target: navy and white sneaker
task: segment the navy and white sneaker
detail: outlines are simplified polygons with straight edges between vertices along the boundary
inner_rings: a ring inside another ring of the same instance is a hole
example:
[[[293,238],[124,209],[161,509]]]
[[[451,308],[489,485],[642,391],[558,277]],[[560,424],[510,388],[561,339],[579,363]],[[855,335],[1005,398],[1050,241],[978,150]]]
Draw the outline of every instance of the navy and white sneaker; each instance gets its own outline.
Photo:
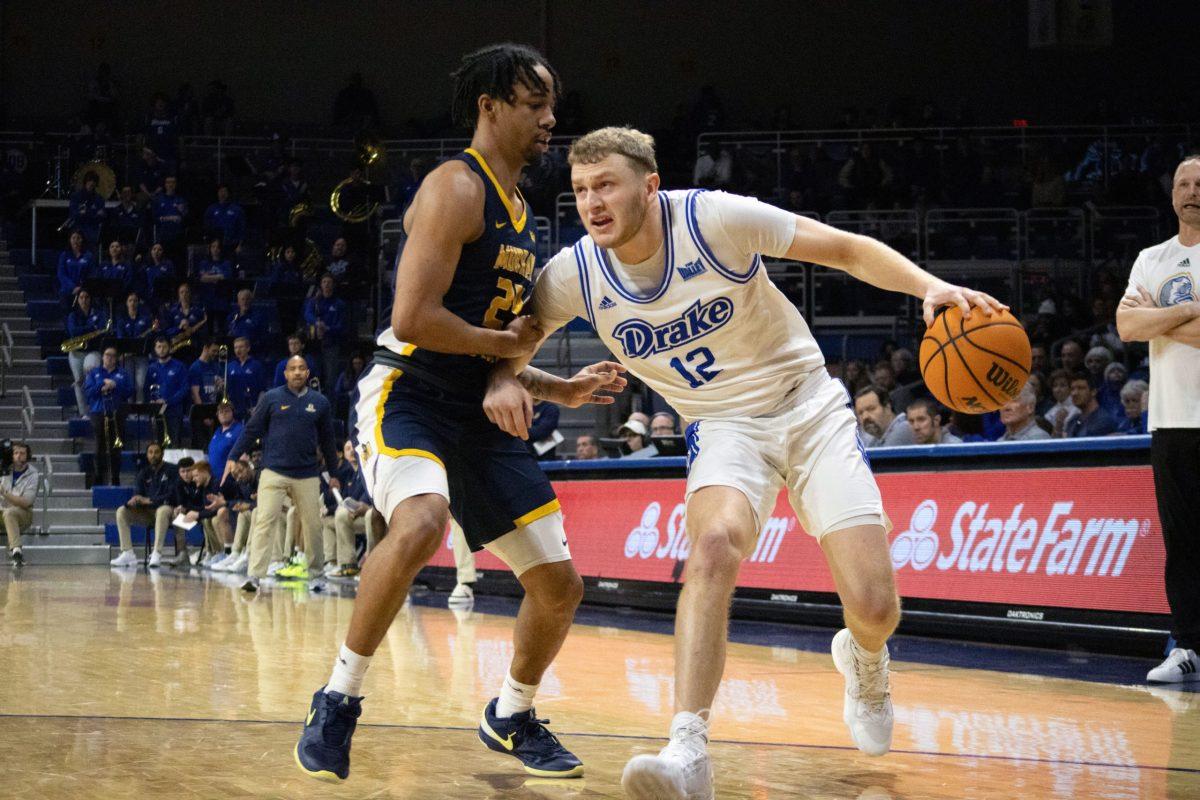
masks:
[[[1183,648],[1175,647],[1161,664],[1148,672],[1147,681],[1151,683],[1187,683],[1200,681],[1200,659],[1195,651]]]
[[[315,778],[329,782],[341,782],[349,776],[351,739],[361,712],[361,697],[352,697],[336,692],[326,692],[323,687],[314,694],[303,731],[294,751],[296,763],[307,774]]]
[[[564,747],[547,728],[548,719],[537,719],[534,709],[506,718],[496,718],[495,713],[498,698],[493,698],[484,710],[478,730],[479,739],[491,750],[516,757],[523,763],[525,771],[538,777],[555,778],[574,778],[584,775],[581,761]]]

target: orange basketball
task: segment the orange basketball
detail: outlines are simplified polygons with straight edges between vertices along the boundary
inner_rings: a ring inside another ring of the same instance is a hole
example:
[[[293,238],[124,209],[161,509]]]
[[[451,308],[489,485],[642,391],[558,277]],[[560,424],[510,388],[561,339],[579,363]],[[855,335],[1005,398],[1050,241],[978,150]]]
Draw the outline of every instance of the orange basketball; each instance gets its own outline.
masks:
[[[964,321],[960,308],[953,306],[939,311],[920,344],[919,363],[925,384],[939,402],[957,411],[979,414],[995,410],[1017,396],[1027,382],[1031,365],[1031,349],[1028,337],[1021,323],[1008,311],[989,316],[975,307],[969,321]]]

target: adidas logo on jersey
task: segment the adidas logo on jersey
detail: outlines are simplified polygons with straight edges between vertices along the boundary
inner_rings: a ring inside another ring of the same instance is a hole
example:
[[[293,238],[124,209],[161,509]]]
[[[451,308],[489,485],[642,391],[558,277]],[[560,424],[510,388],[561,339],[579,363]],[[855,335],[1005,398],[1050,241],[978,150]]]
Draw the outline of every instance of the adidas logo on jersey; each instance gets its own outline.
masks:
[[[653,326],[647,321],[635,318],[623,321],[613,329],[612,337],[620,341],[625,355],[631,358],[646,358],[657,353],[670,350],[700,338],[725,325],[732,317],[734,309],[733,301],[726,297],[719,297],[706,304],[698,300],[679,317],[658,326]]]
[[[697,261],[689,262],[677,268],[684,282],[705,272],[706,268],[701,261]]]
[[[604,296],[601,300],[599,304],[599,310],[607,310],[616,307],[615,302],[611,300],[608,296]]]
[[[1177,267],[1182,268],[1190,268],[1190,257],[1185,257],[1182,261],[1177,264]]]

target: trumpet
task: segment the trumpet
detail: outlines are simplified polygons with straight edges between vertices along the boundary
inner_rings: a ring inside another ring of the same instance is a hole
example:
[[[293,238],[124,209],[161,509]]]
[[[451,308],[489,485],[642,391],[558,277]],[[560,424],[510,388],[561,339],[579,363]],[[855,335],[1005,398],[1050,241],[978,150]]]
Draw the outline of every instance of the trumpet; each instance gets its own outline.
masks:
[[[224,378],[222,386],[222,403],[229,403],[228,388],[228,372],[229,368],[228,349],[228,345],[220,345],[218,349],[218,357],[223,360],[225,364],[224,371]]]
[[[107,324],[104,328],[84,334],[66,339],[61,343],[60,348],[61,352],[68,353],[82,350],[92,340],[105,335],[111,331],[113,322],[110,314]]]

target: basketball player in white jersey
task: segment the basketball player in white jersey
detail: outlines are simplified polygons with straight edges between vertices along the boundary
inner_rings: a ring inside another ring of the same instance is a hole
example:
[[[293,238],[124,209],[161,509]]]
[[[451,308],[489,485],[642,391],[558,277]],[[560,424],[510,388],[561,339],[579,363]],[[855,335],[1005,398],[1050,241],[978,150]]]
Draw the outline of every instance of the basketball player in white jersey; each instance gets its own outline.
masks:
[[[572,183],[578,211],[589,235],[551,260],[537,280],[533,315],[548,334],[577,316],[588,320],[621,363],[662,396],[688,421],[687,528],[692,545],[676,618],[675,713],[667,746],[656,756],[638,755],[627,764],[621,781],[630,798],[713,798],[712,772],[706,749],[709,713],[724,667],[729,606],[742,559],[750,554],[782,484],[805,530],[821,543],[842,601],[846,627],[833,638],[833,658],[846,683],[843,717],[858,748],[873,756],[890,749],[893,718],[888,685],[888,638],[898,624],[899,610],[886,534],[890,525],[861,447],[845,387],[828,376],[821,353],[803,318],[762,270],[762,255],[817,263],[841,269],[873,285],[922,298],[927,325],[938,306],[957,305],[968,315],[975,306],[988,315],[1005,307],[988,295],[945,283],[876,240],[840,231],[750,199],[718,192],[660,191],[652,137],[628,128],[603,128],[581,138],[571,148]],[[527,435],[529,396],[552,392],[558,379],[509,360],[493,373],[484,411],[500,427],[519,436]]]

